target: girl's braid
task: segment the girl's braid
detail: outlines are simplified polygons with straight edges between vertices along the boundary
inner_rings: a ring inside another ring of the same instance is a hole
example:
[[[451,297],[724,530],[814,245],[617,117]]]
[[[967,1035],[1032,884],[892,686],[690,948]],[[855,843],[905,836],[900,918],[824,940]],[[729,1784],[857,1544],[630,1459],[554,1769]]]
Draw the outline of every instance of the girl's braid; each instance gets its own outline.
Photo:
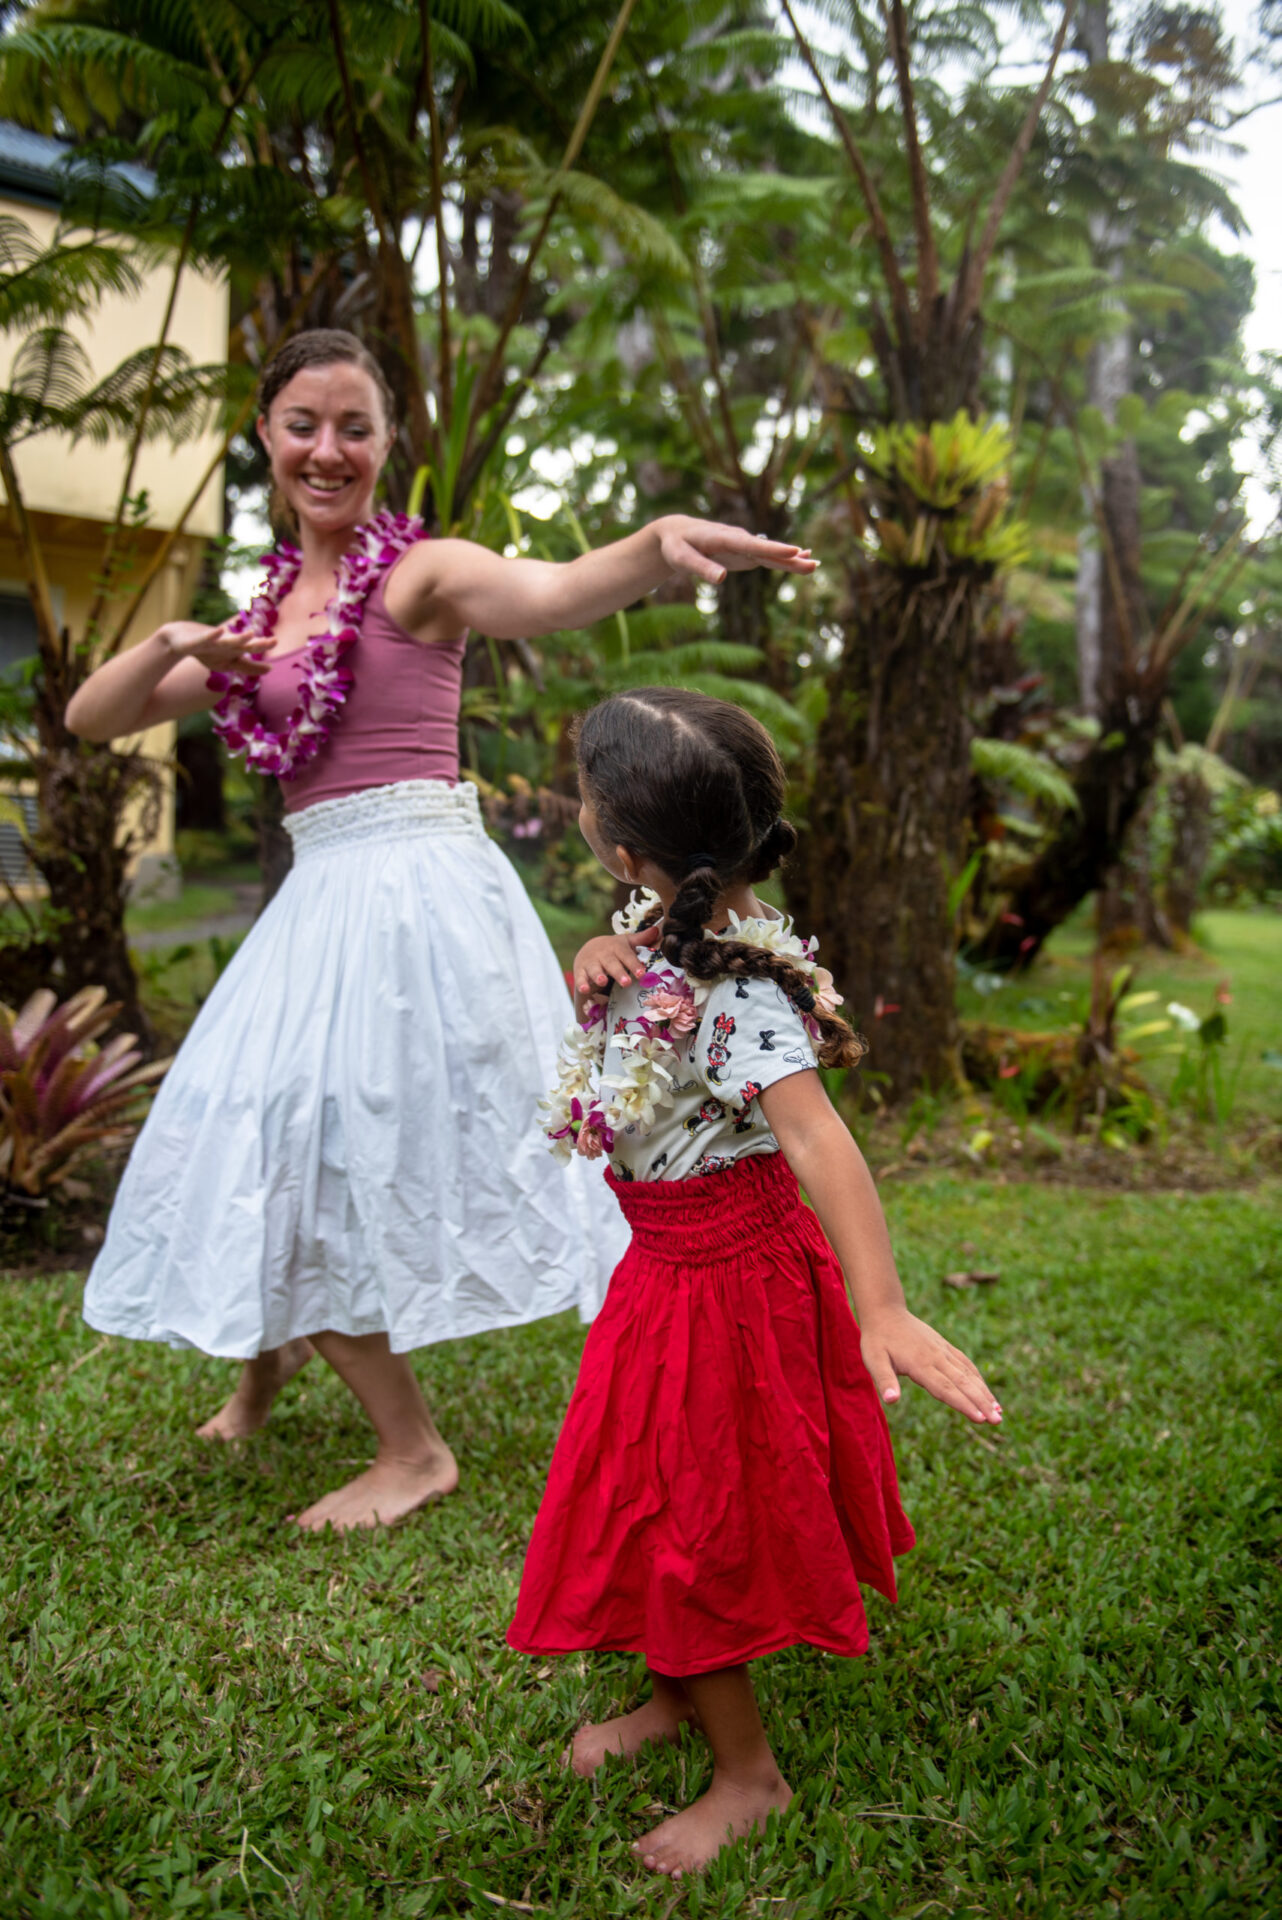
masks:
[[[836,1014],[819,1011],[807,976],[783,955],[739,941],[710,938],[704,931],[723,886],[715,870],[704,867],[684,880],[667,916],[660,951],[690,977],[704,983],[726,978],[752,978],[773,980],[797,1010],[815,1022],[819,1030],[818,1062],[828,1068],[854,1068],[868,1051],[867,1041]]]
[[[796,847],[797,833],[783,816],[787,778],[777,751],[763,726],[742,709],[689,689],[651,686],[616,694],[587,713],[576,731],[580,780],[606,842],[647,858],[678,885],[664,922],[658,951],[702,983],[728,977],[771,979],[819,1031],[819,1062],[828,1067],[853,1067],[868,1049],[866,1043],[838,1016],[820,1012],[806,974],[782,956],[742,942],[710,939],[704,931],[728,882],[761,883]],[[640,924],[651,927],[661,916],[656,908]]]

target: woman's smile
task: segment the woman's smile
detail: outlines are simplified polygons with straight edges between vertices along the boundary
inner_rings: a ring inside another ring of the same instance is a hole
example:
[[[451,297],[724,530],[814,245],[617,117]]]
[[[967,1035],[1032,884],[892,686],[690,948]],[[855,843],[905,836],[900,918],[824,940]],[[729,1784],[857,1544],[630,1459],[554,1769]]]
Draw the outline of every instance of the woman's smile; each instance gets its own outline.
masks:
[[[304,473],[299,476],[301,481],[309,490],[328,497],[334,496],[349,486],[354,475],[324,475]]]

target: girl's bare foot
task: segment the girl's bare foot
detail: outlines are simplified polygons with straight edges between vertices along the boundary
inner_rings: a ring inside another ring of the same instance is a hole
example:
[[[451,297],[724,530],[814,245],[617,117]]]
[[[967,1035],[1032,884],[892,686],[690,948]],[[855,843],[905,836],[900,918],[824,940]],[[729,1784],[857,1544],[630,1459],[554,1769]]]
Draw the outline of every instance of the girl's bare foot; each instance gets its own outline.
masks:
[[[655,1686],[653,1697],[634,1711],[603,1723],[586,1725],[576,1733],[571,1747],[570,1762],[574,1772],[583,1778],[595,1772],[607,1754],[633,1755],[649,1742],[676,1742],[683,1724],[698,1726],[697,1716],[688,1697],[671,1682],[665,1687]]]
[[[371,1467],[350,1482],[327,1495],[297,1516],[290,1516],[302,1528],[315,1532],[330,1526],[337,1532],[394,1524],[433,1499],[444,1497],[456,1489],[459,1477],[456,1460],[449,1448],[442,1442],[414,1460],[378,1457]]]
[[[314,1348],[309,1340],[302,1338],[288,1342],[279,1348],[266,1351],[244,1364],[236,1389],[220,1411],[197,1429],[197,1437],[208,1440],[231,1441],[249,1436],[265,1424],[277,1393],[313,1356]]]
[[[772,1808],[782,1813],[791,1802],[791,1790],[775,1768],[754,1778],[730,1779],[716,1768],[709,1790],[692,1804],[633,1845],[633,1851],[648,1869],[678,1878],[684,1873],[699,1871],[709,1863],[724,1846],[763,1829]]]

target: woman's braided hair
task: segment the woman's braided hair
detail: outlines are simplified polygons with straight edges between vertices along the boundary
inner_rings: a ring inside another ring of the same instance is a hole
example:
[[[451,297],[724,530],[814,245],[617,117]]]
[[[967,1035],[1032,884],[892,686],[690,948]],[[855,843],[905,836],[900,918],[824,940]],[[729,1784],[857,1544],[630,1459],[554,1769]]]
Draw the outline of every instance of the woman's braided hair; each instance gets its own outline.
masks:
[[[818,1024],[821,1065],[849,1068],[867,1052],[866,1043],[836,1014],[819,1012],[808,978],[784,956],[743,942],[709,938],[705,929],[726,886],[763,882],[796,847],[797,833],[782,815],[787,783],[782,763],[766,728],[739,707],[687,689],[654,686],[614,695],[590,711],[578,725],[577,750],[580,778],[605,839],[653,862],[679,886],[664,920],[660,951],[694,979],[759,978],[774,980],[797,1009]]]

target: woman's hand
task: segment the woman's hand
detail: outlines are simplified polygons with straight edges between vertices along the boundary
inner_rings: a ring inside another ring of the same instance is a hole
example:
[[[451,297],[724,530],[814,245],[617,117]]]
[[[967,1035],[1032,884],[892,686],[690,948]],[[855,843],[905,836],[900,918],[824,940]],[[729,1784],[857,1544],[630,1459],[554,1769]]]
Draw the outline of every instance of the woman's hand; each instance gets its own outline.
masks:
[[[728,573],[768,567],[805,575],[814,572],[818,564],[808,549],[766,539],[738,527],[680,515],[670,515],[656,522],[662,558],[673,572],[691,574],[714,585],[722,584]]]
[[[649,955],[642,955],[640,950],[654,944],[660,936],[661,926],[657,923],[628,935],[595,936],[577,952],[572,969],[576,1004],[596,996],[608,994],[611,982],[623,986],[643,977],[649,966]]]
[[[884,1310],[864,1319],[860,1327],[863,1357],[884,1402],[895,1403],[900,1397],[899,1375],[907,1376],[941,1402],[956,1409],[977,1424],[1001,1424],[1002,1409],[974,1364],[926,1323],[904,1308]]]
[[[248,638],[241,634],[232,635],[227,631],[231,621],[214,626],[188,620],[168,622],[159,632],[158,636],[174,660],[194,659],[211,670],[261,676],[269,670],[268,654],[272,643],[269,637]]]

